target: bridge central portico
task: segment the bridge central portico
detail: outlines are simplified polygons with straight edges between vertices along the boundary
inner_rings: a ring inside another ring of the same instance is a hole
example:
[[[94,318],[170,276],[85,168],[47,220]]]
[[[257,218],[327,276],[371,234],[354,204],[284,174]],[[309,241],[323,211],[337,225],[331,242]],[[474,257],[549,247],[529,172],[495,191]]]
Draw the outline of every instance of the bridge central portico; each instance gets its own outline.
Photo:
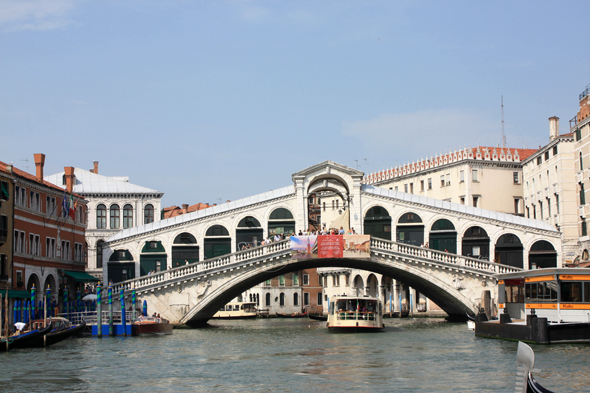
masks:
[[[536,267],[561,267],[561,257],[554,251],[561,249],[560,233],[544,222],[456,204],[362,184],[362,172],[329,161],[325,161],[292,175],[293,185],[247,198],[123,231],[107,240],[103,251],[104,276],[128,289],[134,285],[142,299],[147,299],[149,305],[172,321],[193,324],[203,323],[224,304],[254,285],[282,274],[308,268],[331,267],[347,267],[373,271],[401,281],[420,291],[451,315],[464,315],[466,310],[475,311],[483,290],[495,290],[495,282],[491,275],[509,269]],[[324,223],[331,207],[334,212],[332,222],[371,236],[371,257],[367,259],[329,259],[291,260],[289,242],[281,242],[260,246],[260,240],[282,233],[287,235],[310,227],[311,198],[315,196],[333,195],[331,205],[315,201]],[[244,251],[239,251],[246,242],[257,247]],[[421,248],[421,244],[429,242],[431,248]],[[479,258],[483,258],[501,262],[496,264]]]

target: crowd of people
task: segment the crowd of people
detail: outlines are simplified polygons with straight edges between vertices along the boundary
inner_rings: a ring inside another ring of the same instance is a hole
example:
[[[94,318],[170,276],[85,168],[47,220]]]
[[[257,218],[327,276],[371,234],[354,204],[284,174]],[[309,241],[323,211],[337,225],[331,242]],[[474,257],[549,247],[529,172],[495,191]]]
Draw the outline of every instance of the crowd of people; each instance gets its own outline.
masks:
[[[289,235],[285,235],[284,233],[272,235],[269,235],[268,237],[257,243],[252,242],[244,243],[240,243],[238,247],[240,251],[243,251],[257,247],[266,245],[284,240],[293,236],[306,236],[329,235],[355,235],[357,234],[354,227],[347,230],[340,226],[340,229],[334,228],[327,229],[324,227],[320,230],[310,230],[304,231],[300,230],[297,233],[295,230],[291,231]]]

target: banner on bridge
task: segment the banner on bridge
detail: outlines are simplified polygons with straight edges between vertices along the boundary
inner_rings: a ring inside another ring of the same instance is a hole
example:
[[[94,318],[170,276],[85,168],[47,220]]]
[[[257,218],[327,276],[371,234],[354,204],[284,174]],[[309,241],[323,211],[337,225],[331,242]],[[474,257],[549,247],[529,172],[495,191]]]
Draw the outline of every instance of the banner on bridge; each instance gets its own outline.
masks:
[[[370,235],[313,235],[311,236],[291,236],[291,255],[292,259],[329,258],[370,258]]]

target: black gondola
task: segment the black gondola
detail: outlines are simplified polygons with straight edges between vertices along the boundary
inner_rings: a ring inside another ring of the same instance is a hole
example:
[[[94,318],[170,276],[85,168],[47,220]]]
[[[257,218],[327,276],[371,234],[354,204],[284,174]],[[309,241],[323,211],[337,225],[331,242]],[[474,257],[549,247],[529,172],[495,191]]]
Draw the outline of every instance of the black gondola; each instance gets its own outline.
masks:
[[[70,325],[66,327],[62,327],[58,329],[54,329],[45,335],[45,341],[42,336],[38,337],[28,343],[26,347],[32,348],[33,347],[40,347],[49,346],[55,344],[64,340],[71,337],[75,337],[82,334],[86,326],[85,321],[80,324],[76,325]]]
[[[536,381],[532,375],[532,371],[540,371],[535,369],[534,370],[535,358],[534,353],[531,347],[522,342],[518,342],[517,359],[516,388],[516,392],[527,393],[554,393],[554,392],[543,387]]]
[[[327,321],[327,315],[319,314],[310,314],[312,313],[308,314],[308,318],[314,320],[323,321]]]
[[[8,339],[8,350],[13,349],[21,348],[25,348],[29,347],[29,344],[35,340],[40,337],[41,338],[49,332],[50,332],[52,328],[52,324],[50,322],[45,328],[33,330],[29,332],[23,333],[19,335],[11,336],[0,339],[0,351],[6,351],[7,349],[6,343]]]

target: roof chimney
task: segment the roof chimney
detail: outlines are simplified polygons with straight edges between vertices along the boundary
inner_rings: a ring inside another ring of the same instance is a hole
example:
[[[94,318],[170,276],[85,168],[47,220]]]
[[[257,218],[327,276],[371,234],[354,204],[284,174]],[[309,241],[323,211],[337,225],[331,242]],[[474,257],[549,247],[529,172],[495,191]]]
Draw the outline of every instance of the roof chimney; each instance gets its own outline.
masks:
[[[182,206],[183,214],[187,214],[188,212],[188,206],[190,205],[186,204],[182,204]]]
[[[550,142],[558,137],[559,137],[559,118],[555,116],[549,118],[550,128]]]
[[[40,153],[36,154],[34,154],[35,163],[36,167],[36,180],[42,183],[43,181],[43,173],[45,159],[45,155]]]
[[[66,191],[71,194],[73,192],[74,180],[75,179],[74,172],[74,167],[64,167],[66,182]]]
[[[93,161],[94,167],[95,168],[91,171],[95,174],[98,174],[98,163],[100,162],[96,161]]]

